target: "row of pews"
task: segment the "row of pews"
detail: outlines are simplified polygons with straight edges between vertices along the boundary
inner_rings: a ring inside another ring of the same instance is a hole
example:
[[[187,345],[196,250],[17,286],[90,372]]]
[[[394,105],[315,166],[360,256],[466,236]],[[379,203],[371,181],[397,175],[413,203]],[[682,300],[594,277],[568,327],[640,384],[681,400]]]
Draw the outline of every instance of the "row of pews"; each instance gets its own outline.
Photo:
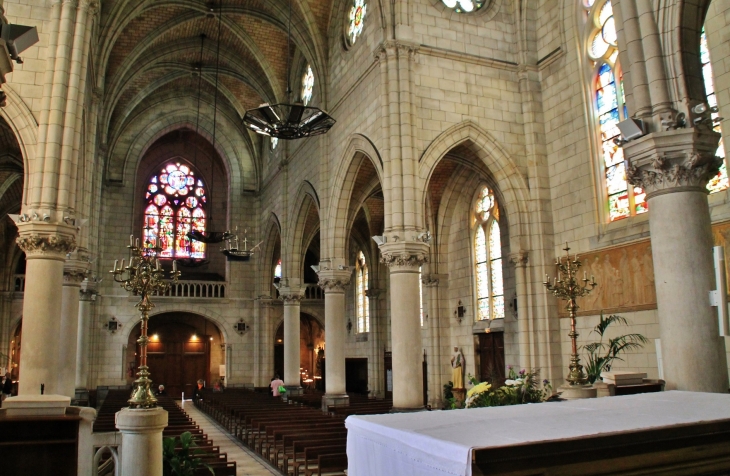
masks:
[[[158,406],[168,411],[168,425],[163,431],[163,437],[178,437],[185,432],[190,432],[193,436],[197,446],[202,452],[200,458],[213,469],[216,476],[236,476],[236,461],[228,461],[226,453],[221,453],[220,448],[213,443],[203,431],[170,397],[158,396]],[[99,410],[93,428],[93,432],[117,432],[115,425],[115,414],[124,407],[128,406],[129,391],[125,390],[110,391]],[[197,471],[197,476],[210,475],[207,469],[202,468]]]
[[[344,420],[349,414],[360,414],[387,413],[392,407],[392,401],[376,400],[353,396],[352,407],[330,407],[326,413],[321,410],[321,394],[309,394],[290,397],[285,401],[264,393],[228,388],[225,393],[204,392],[201,400],[195,403],[199,408],[214,418],[238,439],[281,471],[284,475],[303,476],[343,475],[347,465],[346,447],[347,435]]]

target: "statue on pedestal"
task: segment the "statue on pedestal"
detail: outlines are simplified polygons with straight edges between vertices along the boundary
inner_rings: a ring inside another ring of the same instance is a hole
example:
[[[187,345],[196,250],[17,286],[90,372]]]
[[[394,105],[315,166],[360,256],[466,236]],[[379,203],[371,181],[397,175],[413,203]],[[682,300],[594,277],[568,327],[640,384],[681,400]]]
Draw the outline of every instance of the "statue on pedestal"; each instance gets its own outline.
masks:
[[[463,371],[465,362],[463,354],[458,347],[454,347],[454,352],[451,358],[452,371],[453,389],[464,389],[464,375]]]

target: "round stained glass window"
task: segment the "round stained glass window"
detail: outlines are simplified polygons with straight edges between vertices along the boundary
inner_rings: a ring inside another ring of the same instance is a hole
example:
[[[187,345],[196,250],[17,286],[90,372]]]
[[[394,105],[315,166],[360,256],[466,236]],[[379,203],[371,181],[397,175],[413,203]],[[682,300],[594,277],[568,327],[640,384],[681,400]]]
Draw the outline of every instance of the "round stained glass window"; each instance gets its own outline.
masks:
[[[302,99],[302,103],[306,106],[312,98],[313,90],[314,78],[312,70],[310,65],[308,65],[304,76],[302,82],[302,93],[301,95]]]
[[[443,4],[447,7],[451,9],[458,13],[470,13],[478,10],[482,8],[487,3],[487,0],[442,0]]]
[[[184,190],[187,186],[187,182],[185,174],[180,170],[175,170],[169,174],[168,178],[168,182],[171,187],[175,189],[180,191]]]
[[[364,0],[355,0],[349,14],[349,21],[348,36],[350,43],[354,44],[358,36],[362,33],[364,24],[364,19],[367,10],[367,6]]]

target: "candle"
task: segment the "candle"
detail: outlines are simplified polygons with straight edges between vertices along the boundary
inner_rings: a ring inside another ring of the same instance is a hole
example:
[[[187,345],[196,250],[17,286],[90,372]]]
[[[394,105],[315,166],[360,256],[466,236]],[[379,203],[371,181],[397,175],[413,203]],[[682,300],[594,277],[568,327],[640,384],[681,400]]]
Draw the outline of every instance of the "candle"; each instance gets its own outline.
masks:
[[[177,272],[177,265],[176,261],[173,261],[173,272]]]
[[[124,261],[126,260],[122,259],[121,263],[120,270],[124,268]]]
[[[114,262],[113,271],[116,271],[117,270],[118,260],[115,260]]]
[[[156,268],[159,272],[160,268],[160,263],[159,259],[156,259]]]
[[[130,246],[134,246],[133,245],[134,236],[132,235],[130,235]]]
[[[139,238],[136,238],[135,241],[135,247],[138,248],[139,248]]]
[[[584,280],[587,281],[587,273],[588,272],[584,271]]]

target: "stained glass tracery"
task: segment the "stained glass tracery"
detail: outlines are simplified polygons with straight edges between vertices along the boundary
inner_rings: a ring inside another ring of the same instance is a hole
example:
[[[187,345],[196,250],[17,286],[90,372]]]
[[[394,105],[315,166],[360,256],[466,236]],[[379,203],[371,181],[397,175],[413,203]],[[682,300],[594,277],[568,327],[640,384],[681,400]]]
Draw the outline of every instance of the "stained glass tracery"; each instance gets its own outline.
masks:
[[[367,266],[363,252],[359,251],[356,263],[356,302],[357,324],[358,333],[369,332],[369,299],[366,294],[368,283],[368,271]]]
[[[588,21],[587,30],[589,63],[594,70],[593,89],[593,98],[597,123],[598,134],[600,138],[600,153],[604,177],[609,222],[643,213],[648,210],[644,191],[639,187],[628,186],[623,151],[614,141],[621,135],[617,123],[628,118],[628,111],[626,107],[622,73],[618,60],[617,35],[611,0],[602,1],[579,0],[588,13]]]
[[[313,91],[314,77],[311,65],[308,65],[302,81],[302,91],[301,95],[302,99],[302,103],[307,106],[312,97]]]
[[[487,0],[442,0],[443,4],[458,13],[468,13],[476,11],[482,8],[487,2]]]
[[[364,20],[367,10],[367,6],[364,0],[355,0],[349,14],[349,20],[348,37],[351,44],[354,44],[358,36],[363,32]]]
[[[717,106],[717,98],[715,94],[712,68],[710,60],[710,53],[707,41],[707,37],[703,26],[700,45],[700,59],[702,66],[702,71],[708,105],[712,108]],[[721,137],[716,154],[716,155],[723,158],[723,162],[717,175],[708,183],[707,187],[710,193],[714,193],[725,190],[730,186],[728,178],[723,141]],[[714,125],[714,131],[722,134],[721,126],[719,122]],[[710,116],[714,119],[718,117],[718,113],[713,112]]]
[[[205,255],[205,243],[188,239],[187,235],[191,230],[206,231],[206,215],[204,207],[207,201],[205,187],[201,179],[196,178],[194,171],[188,166],[174,161],[164,166],[159,173],[149,180],[145,197],[146,203],[143,230],[145,246],[160,249],[159,258],[184,258],[203,259]]]
[[[484,187],[477,198],[474,210],[478,221],[474,240],[475,262],[475,273],[477,304],[477,320],[504,318],[504,290],[503,281],[501,241],[498,208],[493,194],[488,187]]]

